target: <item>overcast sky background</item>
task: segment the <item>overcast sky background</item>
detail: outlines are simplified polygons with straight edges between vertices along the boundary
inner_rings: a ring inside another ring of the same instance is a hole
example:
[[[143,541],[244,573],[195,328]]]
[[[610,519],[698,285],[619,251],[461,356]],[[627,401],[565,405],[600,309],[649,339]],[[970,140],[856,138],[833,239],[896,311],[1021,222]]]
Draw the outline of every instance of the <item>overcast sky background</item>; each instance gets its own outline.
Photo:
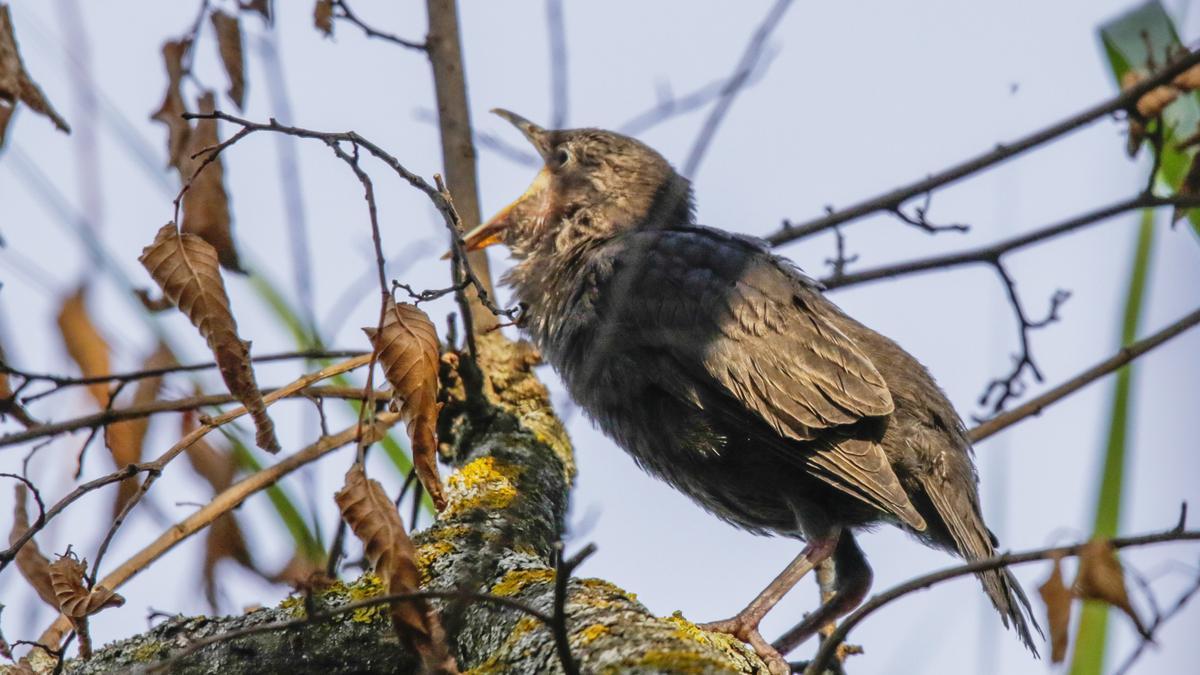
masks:
[[[796,2],[770,40],[771,66],[734,104],[695,179],[700,222],[758,235],[917,178],[1111,97],[1114,87],[1097,43],[1095,26],[1132,6],[1127,0],[1079,0],[1058,2]],[[191,25],[197,2],[14,1],[12,12],[26,66],[76,132],[69,138],[26,109],[16,114],[0,164],[0,312],[5,346],[13,363],[35,371],[63,372],[68,363],[54,321],[61,299],[84,279],[92,281],[91,310],[117,352],[114,368],[135,369],[154,343],[152,333],[119,284],[99,272],[72,227],[90,227],[135,285],[151,284],[135,258],[171,214],[175,180],[165,167],[165,129],[149,120],[166,87],[159,46]],[[574,548],[593,541],[600,549],[579,573],[614,580],[660,615],[679,610],[697,622],[723,618],[740,609],[797,553],[800,543],[737,532],[642,473],[577,412],[568,418],[580,468],[571,514]],[[238,241],[245,263],[294,292],[289,222],[280,190],[278,149],[293,146],[298,155],[317,317],[328,345],[367,348],[360,328],[376,320],[369,226],[358,181],[323,145],[258,135],[224,155]],[[682,94],[730,74],[769,3],[613,2],[567,5],[570,126],[617,127],[653,104],[660,87]],[[860,268],[994,241],[1137,193],[1148,166],[1125,158],[1122,125],[1104,119],[1043,149],[934,195],[930,219],[971,224],[971,233],[929,236],[881,215],[845,228]],[[357,130],[427,178],[440,169],[430,76],[425,56],[365,37],[346,23],[328,41],[311,28],[311,3],[279,2],[275,35],[294,124],[321,130]],[[1107,379],[977,448],[986,518],[1007,548],[1022,549],[1078,540],[1089,531],[1113,381]],[[1001,285],[985,266],[861,286],[832,295],[847,312],[898,341],[926,364],[968,420],[985,382],[1007,370],[1017,331]],[[1055,288],[1072,290],[1061,321],[1035,334],[1035,354],[1052,386],[1114,351],[1138,217],[1131,213],[1009,259],[1030,314],[1040,315]],[[1182,500],[1200,505],[1200,467],[1193,416],[1200,405],[1200,333],[1192,331],[1138,361],[1123,532],[1159,530],[1174,523]],[[1002,625],[973,579],[964,578],[897,601],[857,629],[851,639],[867,651],[849,663],[849,672],[1022,673],[1041,671]],[[544,122],[551,108],[544,2],[467,2],[460,7],[471,108],[476,128],[518,143],[520,135],[486,110],[499,105]],[[389,276],[419,287],[445,286],[444,229],[425,198],[373,163]],[[129,602],[92,621],[97,644],[142,631],[147,610],[206,613],[199,578],[203,541],[197,536],[121,589]],[[1188,228],[1169,229],[1163,212],[1157,229],[1143,336],[1194,310],[1200,297],[1200,245]],[[170,470],[117,538],[104,567],[109,570],[209,497],[209,488],[180,464]],[[875,571],[876,591],[955,561],[888,528],[859,538]],[[44,552],[74,549],[90,557],[106,526],[112,497],[108,492],[88,496],[38,539]],[[1168,626],[1134,672],[1184,672],[1200,658],[1200,612],[1193,608]],[[242,278],[228,278],[239,327],[258,353],[286,351],[294,344]],[[1169,602],[1195,572],[1196,548],[1168,545],[1125,556]],[[347,449],[283,484],[300,502],[318,507],[326,534],[337,520],[332,497],[353,454]],[[4,634],[10,639],[34,638],[52,617],[12,568],[0,576]],[[238,512],[256,556],[265,568],[281,567],[293,549],[265,499],[258,495]],[[481,148],[479,174],[485,218],[522,192],[535,171]],[[266,30],[247,15],[248,118],[290,117],[271,96],[261,51]],[[30,470],[49,501],[69,490],[81,434],[40,449]],[[372,24],[416,40],[424,34],[424,3],[356,0],[352,7]],[[226,563],[224,611],[277,602],[287,591]],[[705,114],[677,118],[640,135],[678,165],[685,159]],[[287,402],[272,409],[285,450],[311,441],[317,430],[311,405]],[[807,581],[766,618],[764,633],[771,639],[816,605],[814,585]],[[833,236],[821,236],[782,249],[809,272],[824,275]],[[226,87],[207,22],[196,52],[198,78],[222,92]],[[187,363],[206,359],[204,344],[182,317],[165,316]],[[80,389],[34,411],[45,418],[64,419],[88,409]],[[145,452],[154,457],[179,433],[176,419],[155,422]],[[1050,568],[1042,563],[1015,570],[1042,616],[1036,589]],[[1114,616],[1114,666],[1135,643],[1126,619]],[[262,386],[287,382],[299,372],[295,363],[261,368]],[[95,81],[99,108],[88,115],[74,81],[81,73]],[[93,446],[83,470],[86,478],[112,470],[104,449]],[[400,480],[378,454],[369,469],[394,491]],[[19,471],[24,449],[0,451],[0,471]],[[571,408],[550,369],[542,369],[564,414]],[[88,135],[97,138],[97,170],[88,170]],[[436,323],[453,308],[449,301],[427,306]],[[0,513],[11,513],[11,489],[3,486]],[[1180,27],[1194,40],[1200,12]],[[185,395],[189,384],[180,378],[168,393]],[[505,252],[495,250],[493,267],[507,267]]]

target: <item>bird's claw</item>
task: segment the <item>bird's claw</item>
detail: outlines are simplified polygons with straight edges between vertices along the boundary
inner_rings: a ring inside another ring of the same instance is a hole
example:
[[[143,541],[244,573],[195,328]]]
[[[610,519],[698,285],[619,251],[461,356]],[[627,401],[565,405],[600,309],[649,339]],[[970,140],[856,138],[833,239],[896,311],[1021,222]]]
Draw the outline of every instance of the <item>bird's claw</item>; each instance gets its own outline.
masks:
[[[752,622],[740,616],[729,619],[698,625],[704,631],[727,634],[751,646],[767,666],[771,675],[788,675],[792,669],[783,656],[764,639],[758,630],[757,622]]]

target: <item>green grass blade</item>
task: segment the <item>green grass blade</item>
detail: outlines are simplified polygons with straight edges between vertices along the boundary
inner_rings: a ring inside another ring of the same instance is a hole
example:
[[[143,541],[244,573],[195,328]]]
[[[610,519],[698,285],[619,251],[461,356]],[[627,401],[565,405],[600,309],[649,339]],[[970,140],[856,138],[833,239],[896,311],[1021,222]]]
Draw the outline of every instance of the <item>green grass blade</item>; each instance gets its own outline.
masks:
[[[1111,537],[1117,535],[1121,514],[1123,488],[1128,455],[1128,440],[1132,391],[1133,366],[1129,365],[1117,371],[1114,387],[1105,455],[1096,502],[1093,532],[1094,536]],[[1127,345],[1136,340],[1145,297],[1151,263],[1154,238],[1154,216],[1152,210],[1144,210],[1142,214],[1121,327],[1121,345]],[[1101,675],[1104,671],[1104,662],[1107,644],[1109,609],[1105,603],[1087,600],[1084,604],[1075,640],[1070,675]]]
[[[322,342],[312,329],[307,326],[283,293],[264,275],[256,273],[250,277],[251,287],[287,329],[300,349],[322,349]],[[406,476],[414,469],[410,455],[392,433],[388,433],[378,442],[387,457],[400,475]],[[435,514],[436,510],[428,495],[423,493],[422,505],[428,514]],[[340,375],[330,379],[335,385],[348,386],[352,384],[348,377]],[[355,401],[347,401],[357,415],[361,404]]]
[[[280,485],[276,484],[266,488],[266,493],[276,512],[294,540],[297,551],[302,553],[309,561],[322,562],[325,557],[325,549],[305,521],[291,496]],[[233,450],[233,457],[241,469],[251,472],[263,470],[263,465],[245,443],[234,434],[227,434]]]

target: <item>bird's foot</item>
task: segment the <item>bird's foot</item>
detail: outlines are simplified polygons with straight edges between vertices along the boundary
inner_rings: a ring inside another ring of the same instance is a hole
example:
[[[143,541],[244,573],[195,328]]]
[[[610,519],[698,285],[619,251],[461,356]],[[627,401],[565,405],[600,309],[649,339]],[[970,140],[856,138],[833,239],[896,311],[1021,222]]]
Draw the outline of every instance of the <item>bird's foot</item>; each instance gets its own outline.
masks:
[[[753,621],[739,615],[733,618],[699,625],[702,630],[727,634],[741,641],[750,645],[767,666],[771,675],[787,675],[791,672],[791,668],[783,656],[764,639],[758,630],[757,621]]]

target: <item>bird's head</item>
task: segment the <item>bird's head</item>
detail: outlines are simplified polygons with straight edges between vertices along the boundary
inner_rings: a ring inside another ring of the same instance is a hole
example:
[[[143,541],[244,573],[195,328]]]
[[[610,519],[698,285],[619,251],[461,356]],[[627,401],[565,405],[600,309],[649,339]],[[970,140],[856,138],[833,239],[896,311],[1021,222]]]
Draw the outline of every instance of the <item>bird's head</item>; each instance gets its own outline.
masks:
[[[496,243],[506,244],[517,258],[524,259],[536,254],[554,254],[591,242],[603,241],[632,229],[658,228],[690,222],[692,206],[690,184],[658,153],[639,141],[617,133],[596,129],[547,130],[507,110],[498,109],[493,112],[518,127],[545,163],[526,192],[487,222],[465,235],[467,250],[477,250]]]

